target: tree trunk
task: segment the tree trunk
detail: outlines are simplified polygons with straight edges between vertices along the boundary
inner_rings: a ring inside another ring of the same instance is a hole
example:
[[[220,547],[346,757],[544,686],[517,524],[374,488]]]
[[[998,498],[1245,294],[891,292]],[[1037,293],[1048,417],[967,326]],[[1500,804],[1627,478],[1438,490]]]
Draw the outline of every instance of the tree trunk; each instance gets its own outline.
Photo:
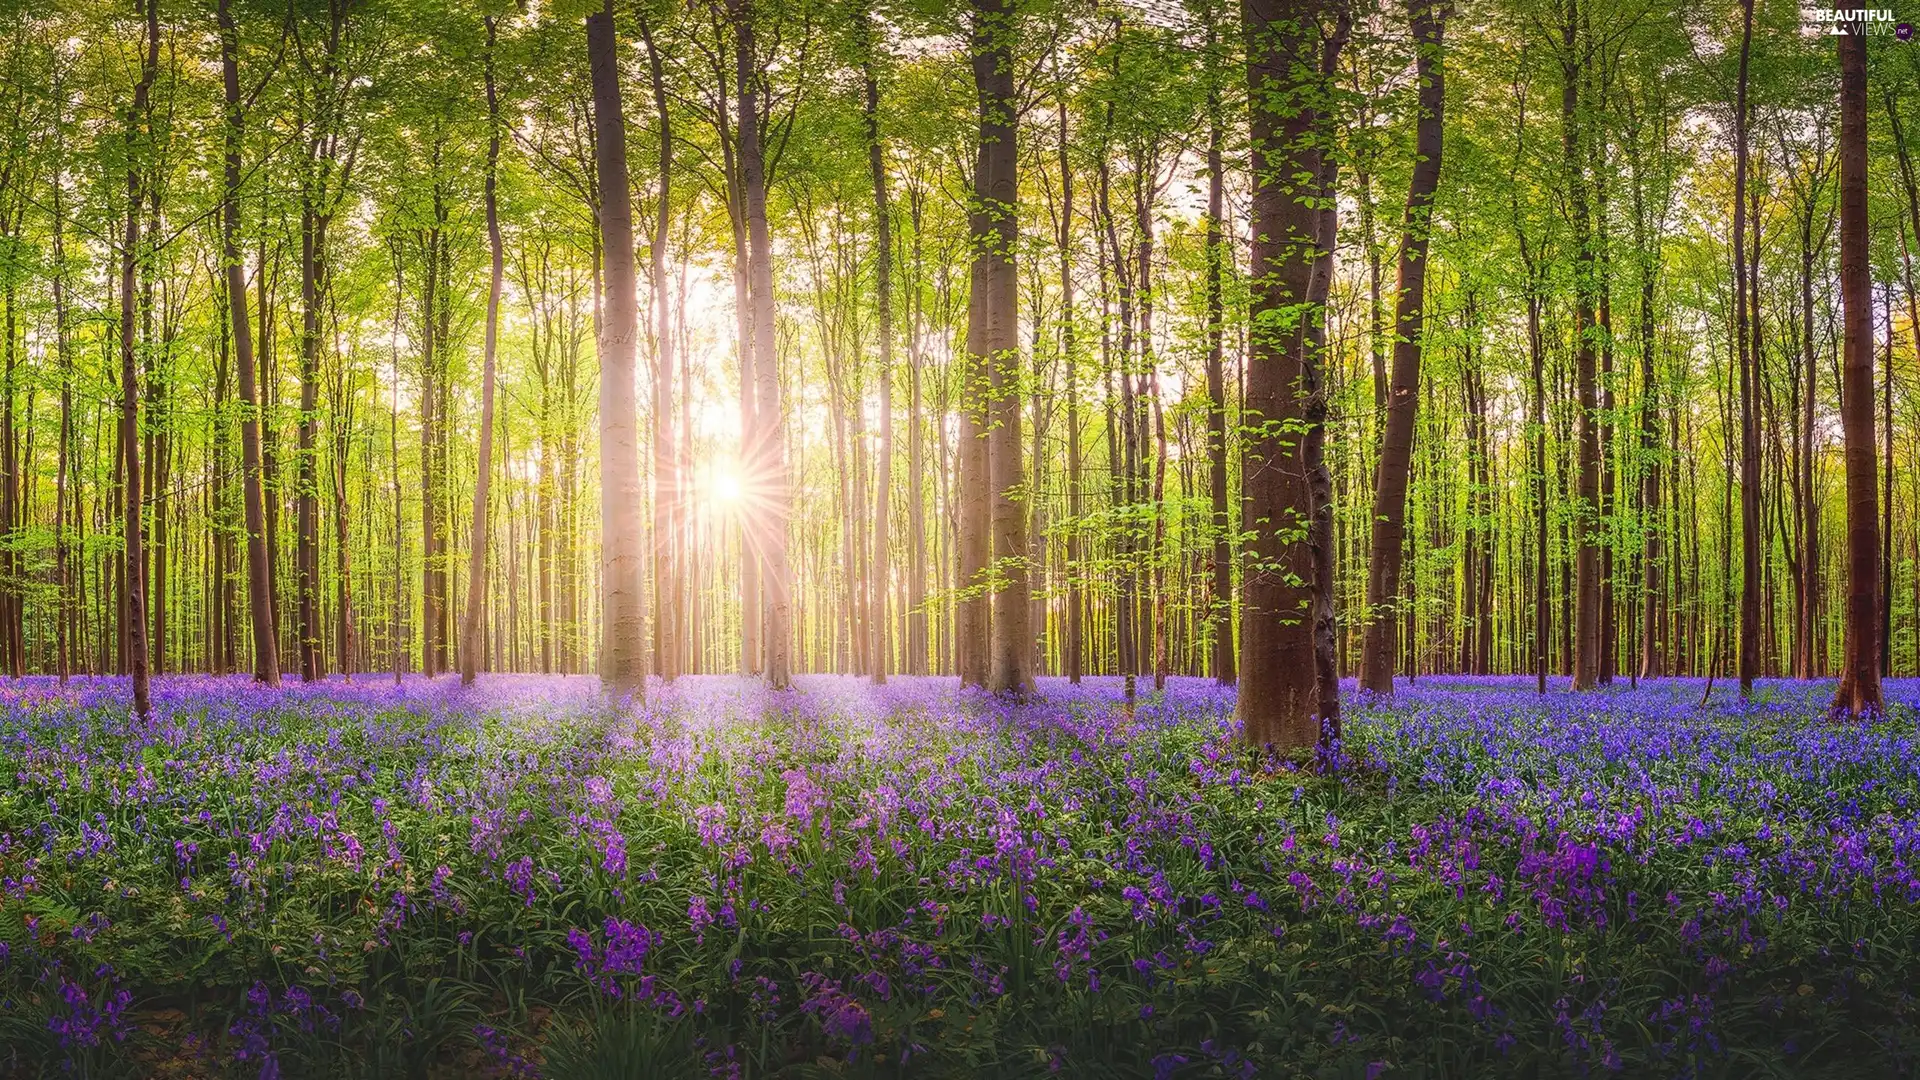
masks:
[[[1574,636],[1574,690],[1587,690],[1597,685],[1600,669],[1600,557],[1594,534],[1600,479],[1599,424],[1594,341],[1593,251],[1589,235],[1590,222],[1579,128],[1579,86],[1581,67],[1577,29],[1579,22],[1574,0],[1568,0],[1562,38],[1562,110],[1564,162],[1574,245],[1574,324],[1578,422],[1578,485],[1573,526],[1576,541]]]
[[[1749,341],[1749,282],[1746,266],[1746,195],[1749,165],[1748,138],[1748,70],[1754,6],[1753,0],[1743,0],[1743,26],[1736,89],[1735,124],[1735,169],[1733,219],[1733,269],[1735,276],[1733,331],[1738,369],[1741,436],[1740,478],[1742,537],[1742,582],[1738,674],[1742,696],[1750,695],[1759,665],[1760,564],[1759,461],[1758,431],[1753,370],[1758,361]]]
[[[679,548],[683,499],[682,457],[675,438],[674,389],[675,341],[666,264],[671,207],[671,176],[673,161],[673,134],[662,61],[648,20],[642,17],[639,25],[648,54],[649,72],[659,128],[658,172],[654,228],[650,243],[650,285],[653,303],[653,338],[654,346],[652,419],[654,438],[653,489],[653,557],[655,581],[654,667],[664,681],[672,681],[682,670],[684,620],[681,616],[684,588]]]
[[[1841,272],[1844,324],[1841,412],[1846,470],[1848,582],[1843,668],[1831,711],[1849,718],[1878,713],[1884,708],[1877,662],[1877,564],[1879,553],[1872,370],[1873,336],[1869,247],[1866,91],[1867,74],[1865,26],[1856,23],[1839,37],[1841,134],[1839,139]]]
[[[790,681],[792,581],[788,553],[789,494],[785,423],[777,370],[771,243],[767,212],[767,192],[754,41],[756,11],[749,0],[739,0],[733,11],[739,67],[739,134],[742,183],[748,235],[749,292],[757,416],[750,454],[760,498],[751,527],[758,533],[763,571],[762,642],[767,683],[774,689],[785,689]]]
[[[1419,84],[1415,155],[1399,253],[1396,295],[1396,328],[1390,388],[1373,505],[1367,600],[1367,631],[1363,647],[1361,687],[1379,694],[1392,695],[1401,562],[1406,540],[1405,506],[1415,428],[1424,333],[1424,289],[1432,207],[1440,173],[1443,145],[1444,67],[1442,56],[1445,10],[1433,0],[1409,0],[1409,14],[1416,51],[1416,78]]]
[[[1242,583],[1239,692],[1235,709],[1249,744],[1277,748],[1311,747],[1321,733],[1312,623],[1315,601],[1313,552],[1304,538],[1313,518],[1313,498],[1306,459],[1291,432],[1306,421],[1307,401],[1300,388],[1314,378],[1296,317],[1282,317],[1306,302],[1318,238],[1317,191],[1292,179],[1304,173],[1317,175],[1318,155],[1307,145],[1322,123],[1311,105],[1317,85],[1321,6],[1316,0],[1243,0],[1250,98],[1252,195],[1249,359],[1243,401],[1243,526],[1250,534],[1250,561]]]
[[[1223,278],[1227,260],[1231,257],[1224,236],[1224,140],[1219,87],[1210,81],[1208,92],[1206,271],[1205,277],[1207,429],[1213,542],[1211,551],[1209,620],[1214,678],[1222,686],[1236,682],[1232,610],[1232,520],[1228,510],[1227,409],[1224,369],[1224,321]],[[1216,54],[1209,26],[1209,63]]]
[[[495,17],[484,16],[486,36],[484,63],[484,85],[488,114],[489,136],[483,188],[483,199],[490,254],[490,275],[483,338],[482,400],[472,509],[467,590],[460,646],[461,684],[470,685],[476,680],[480,665],[482,616],[485,606],[490,521],[489,504],[491,480],[499,313],[503,274],[503,253],[496,194],[500,143],[500,124],[494,70],[497,30]]]
[[[892,272],[893,244],[884,146],[879,127],[879,90],[874,51],[878,49],[870,24],[866,26],[868,53],[864,75],[865,107],[876,234],[876,281],[878,324],[878,381],[880,397],[880,423],[873,523],[873,554],[869,660],[874,684],[884,684],[890,664],[887,595],[891,573],[890,529],[893,444],[892,396],[893,348]]]
[[[1084,631],[1083,542],[1080,525],[1083,512],[1081,426],[1079,407],[1079,374],[1072,250],[1072,226],[1074,211],[1074,192],[1066,101],[1062,100],[1055,104],[1059,127],[1058,166],[1061,176],[1061,211],[1057,238],[1061,295],[1060,348],[1065,375],[1066,395],[1068,516],[1072,523],[1066,536],[1065,568],[1067,599],[1065,638],[1061,652],[1064,670],[1071,684],[1078,685],[1084,673]]]
[[[150,121],[150,92],[156,78],[160,45],[157,0],[145,0],[144,11],[146,37],[140,75],[125,120],[126,175],[126,212],[120,271],[120,404],[119,433],[125,471],[123,481],[123,566],[125,607],[123,626],[127,641],[134,714],[143,722],[150,718],[148,631],[144,574],[145,557],[143,531],[136,353],[136,275],[141,263],[142,156],[153,148],[142,143],[143,130]]]
[[[637,333],[637,291],[626,156],[626,136],[618,77],[618,59],[611,0],[605,0],[601,10],[587,17],[588,54],[593,92],[596,169],[601,199],[598,213],[604,262],[605,312],[600,340],[599,434],[602,477],[601,536],[602,610],[601,679],[610,694],[640,699],[644,693],[644,613],[641,592],[641,536],[635,376],[635,340]]]
[[[218,11],[221,40],[226,127],[222,219],[222,246],[240,398],[244,512],[247,540],[249,605],[254,647],[255,680],[276,688],[280,683],[277,638],[274,622],[263,494],[259,394],[247,307],[247,289],[237,240],[239,225],[240,154],[243,143],[242,116],[237,68],[237,32],[228,0],[221,0]]]

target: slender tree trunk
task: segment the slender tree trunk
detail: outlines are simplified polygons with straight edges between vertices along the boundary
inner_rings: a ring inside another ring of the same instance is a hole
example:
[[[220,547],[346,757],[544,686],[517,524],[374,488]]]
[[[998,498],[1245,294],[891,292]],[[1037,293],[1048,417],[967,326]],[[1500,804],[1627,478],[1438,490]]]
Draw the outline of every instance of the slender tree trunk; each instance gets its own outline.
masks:
[[[1659,388],[1656,379],[1656,354],[1655,289],[1659,262],[1658,239],[1647,235],[1643,183],[1635,139],[1633,189],[1636,241],[1640,262],[1638,337],[1641,382],[1639,407],[1640,431],[1640,478],[1639,505],[1644,536],[1641,571],[1641,644],[1637,678],[1652,678],[1666,674],[1666,652],[1659,601],[1664,589],[1664,530],[1658,519],[1661,499],[1659,448]]]
[[[145,558],[142,513],[143,508],[138,415],[139,404],[136,335],[136,284],[141,261],[142,157],[153,149],[142,137],[150,120],[150,92],[156,78],[160,45],[157,0],[146,0],[144,5],[145,39],[141,71],[126,118],[125,134],[126,170],[126,210],[120,272],[120,408],[119,429],[125,473],[122,489],[124,516],[123,594],[125,598],[124,632],[127,640],[134,713],[144,723],[150,716],[148,631],[144,574]]]
[[[650,81],[657,115],[659,144],[655,220],[650,246],[650,285],[653,303],[653,340],[654,346],[652,419],[654,443],[653,482],[653,555],[655,588],[654,664],[663,681],[672,681],[682,671],[684,582],[679,560],[678,540],[683,503],[683,458],[676,443],[674,410],[675,340],[666,262],[670,226],[673,135],[662,60],[649,21],[643,16],[640,28],[647,51]]]
[[[52,253],[53,271],[51,284],[60,388],[60,422],[56,455],[55,558],[55,602],[56,674],[62,685],[69,679],[73,644],[70,624],[76,605],[71,582],[67,511],[68,501],[68,474],[73,436],[73,366],[65,285],[67,268],[64,241],[65,230],[64,105],[57,105],[55,144],[51,202]],[[61,102],[57,68],[54,81],[54,99]],[[78,489],[73,493],[77,504]]]
[[[757,429],[753,432],[756,484],[762,497],[751,526],[758,533],[764,574],[763,626],[764,669],[769,686],[784,690],[790,683],[792,580],[788,552],[789,485],[784,414],[776,362],[771,238],[768,224],[766,178],[754,45],[756,10],[749,0],[738,0],[733,12],[739,68],[739,136],[742,183],[748,235],[749,292],[757,405]]]
[[[1414,163],[1403,225],[1396,293],[1396,329],[1390,389],[1372,515],[1371,551],[1368,559],[1367,631],[1363,647],[1361,687],[1379,694],[1392,695],[1401,562],[1406,540],[1405,507],[1415,429],[1424,333],[1424,293],[1432,204],[1439,180],[1443,146],[1444,68],[1442,57],[1445,9],[1433,0],[1410,0],[1409,13],[1415,45],[1419,102]]]
[[[1562,102],[1563,144],[1569,211],[1573,227],[1575,270],[1575,355],[1578,402],[1578,486],[1574,520],[1577,590],[1574,617],[1574,690],[1587,690],[1597,685],[1600,671],[1600,553],[1595,537],[1601,466],[1598,437],[1599,417],[1594,340],[1594,254],[1589,235],[1590,222],[1585,171],[1581,152],[1579,85],[1582,65],[1577,34],[1579,23],[1575,0],[1568,0],[1562,39]]]
[[[1893,373],[1894,350],[1893,291],[1890,282],[1884,292],[1887,315],[1887,332],[1882,373],[1882,427],[1880,438],[1883,450],[1882,467],[1884,471],[1881,534],[1881,553],[1879,563],[1879,630],[1878,671],[1883,680],[1891,676],[1891,626],[1893,574],[1893,492],[1894,480]]]
[[[1321,151],[1315,164],[1317,179],[1317,231],[1313,267],[1307,291],[1307,319],[1302,332],[1302,387],[1307,396],[1302,450],[1311,500],[1311,516],[1307,539],[1313,567],[1311,625],[1319,765],[1329,769],[1335,766],[1342,736],[1335,629],[1335,565],[1332,481],[1325,454],[1330,386],[1323,367],[1326,356],[1327,303],[1335,267],[1334,258],[1338,232],[1338,157]],[[1351,12],[1343,7],[1338,13],[1334,32],[1321,41],[1319,76],[1321,87],[1331,87],[1338,69],[1338,58],[1351,30]]]
[[[1733,269],[1736,281],[1733,325],[1738,369],[1741,436],[1740,478],[1742,537],[1742,577],[1738,674],[1742,696],[1750,695],[1759,665],[1760,629],[1760,512],[1758,424],[1753,371],[1759,360],[1749,341],[1749,281],[1746,268],[1746,223],[1749,162],[1748,141],[1748,68],[1755,0],[1743,0],[1743,25],[1736,91],[1735,124],[1735,169],[1733,223]]]
[[[1061,360],[1065,371],[1068,513],[1072,525],[1067,532],[1065,559],[1067,605],[1064,647],[1061,651],[1065,672],[1071,684],[1078,685],[1084,673],[1084,609],[1082,516],[1083,512],[1081,422],[1079,407],[1079,372],[1072,248],[1074,205],[1073,173],[1069,150],[1069,113],[1065,100],[1055,103],[1058,122],[1058,166],[1061,177],[1061,210],[1057,240],[1059,252]]]
[[[908,658],[904,668],[909,675],[925,675],[928,669],[929,633],[926,605],[927,567],[926,508],[924,486],[924,445],[921,334],[923,287],[922,209],[924,195],[910,187],[908,195],[912,229],[913,298],[911,324],[908,337],[909,421],[908,464],[909,539],[908,606]]]
[[[884,145],[879,126],[879,87],[873,51],[878,49],[870,24],[866,28],[868,53],[864,75],[865,107],[876,234],[876,280],[878,324],[878,382],[880,397],[880,424],[873,518],[873,554],[869,660],[874,683],[884,684],[890,666],[887,597],[891,571],[890,527],[893,444],[892,394],[893,366],[893,310],[892,281],[893,241]]]
[[[600,454],[602,474],[601,569],[602,611],[601,678],[610,693],[639,700],[644,694],[644,614],[641,591],[641,499],[636,427],[635,340],[637,333],[637,291],[626,156],[626,135],[618,78],[618,59],[611,0],[605,0],[601,10],[587,17],[588,54],[593,91],[596,170],[601,197],[599,215],[605,278],[605,313],[600,342]]]
[[[1841,412],[1846,469],[1848,578],[1843,665],[1832,711],[1837,715],[1857,717],[1883,710],[1876,646],[1878,531],[1872,368],[1873,336],[1869,248],[1866,92],[1867,72],[1865,26],[1856,24],[1838,37],[1841,129],[1839,141],[1841,273],[1844,325]]]
[[[481,647],[480,634],[488,581],[487,562],[490,530],[489,501],[492,472],[498,326],[503,274],[503,251],[496,196],[501,139],[499,111],[494,73],[497,32],[495,17],[485,15],[486,45],[483,67],[489,129],[489,137],[483,185],[483,200],[490,254],[490,273],[483,342],[482,396],[470,538],[467,591],[460,645],[461,684],[472,685],[479,671]]]
[[[1211,629],[1213,675],[1220,685],[1232,685],[1236,680],[1232,608],[1232,521],[1229,510],[1226,392],[1224,370],[1224,322],[1223,277],[1229,253],[1224,235],[1224,140],[1219,87],[1210,83],[1208,93],[1207,193],[1205,306],[1207,319],[1205,380],[1208,399],[1207,428],[1213,542],[1211,556],[1209,625]],[[1209,61],[1216,53],[1209,26]]]
[[[222,221],[223,254],[240,397],[244,514],[247,537],[249,606],[254,646],[255,680],[276,688],[280,683],[277,636],[274,621],[262,475],[260,397],[247,308],[247,291],[238,243],[240,166],[243,120],[237,69],[237,34],[229,0],[221,0],[218,12],[221,39],[226,124]]]

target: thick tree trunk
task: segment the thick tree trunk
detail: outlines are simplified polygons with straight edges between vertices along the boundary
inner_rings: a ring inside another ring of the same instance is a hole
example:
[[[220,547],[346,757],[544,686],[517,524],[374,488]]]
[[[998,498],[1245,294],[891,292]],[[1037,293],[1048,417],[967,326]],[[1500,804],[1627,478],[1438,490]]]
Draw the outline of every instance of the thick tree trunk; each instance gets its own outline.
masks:
[[[469,547],[468,581],[460,645],[460,673],[463,686],[475,682],[481,663],[481,631],[488,579],[487,566],[490,520],[489,498],[492,475],[493,439],[499,313],[503,274],[503,248],[497,208],[497,175],[501,141],[499,111],[494,73],[497,30],[494,16],[485,16],[486,44],[484,63],[484,89],[488,112],[489,138],[483,185],[483,200],[490,254],[490,274],[483,339],[482,397]]]
[[[1235,709],[1249,744],[1277,748],[1314,747],[1321,735],[1313,636],[1315,566],[1312,548],[1303,540],[1314,517],[1308,464],[1295,431],[1305,423],[1308,402],[1301,388],[1314,380],[1297,317],[1282,317],[1305,303],[1319,238],[1317,191],[1292,179],[1304,173],[1317,175],[1319,156],[1306,145],[1321,123],[1312,106],[1318,86],[1321,5],[1315,0],[1242,0],[1247,43],[1253,186],[1249,354],[1243,402],[1243,527],[1250,535],[1250,561],[1242,583],[1239,692]]]
[[[995,581],[990,618],[988,688],[996,693],[1022,695],[1033,691],[1032,661],[1033,647],[1029,599],[1025,472],[1022,462],[1022,417],[1018,390],[1022,367],[1018,341],[1017,216],[1017,103],[1013,63],[1014,18],[1011,0],[974,0],[970,49],[979,113],[979,152],[974,185],[971,232],[975,239],[976,288],[968,304],[984,310],[966,347],[986,371],[991,545]]]
[[[1439,179],[1443,146],[1444,68],[1442,56],[1445,10],[1434,0],[1409,0],[1409,14],[1416,51],[1416,78],[1419,84],[1415,155],[1399,253],[1396,295],[1396,329],[1391,378],[1373,508],[1367,596],[1367,630],[1363,648],[1361,686],[1369,691],[1392,695],[1401,565],[1406,538],[1405,507],[1415,428],[1424,333],[1424,294],[1432,205]]]
[[[1848,582],[1842,675],[1832,706],[1834,714],[1855,717],[1883,710],[1876,649],[1879,529],[1875,467],[1872,300],[1869,258],[1866,87],[1867,78],[1866,41],[1861,23],[1838,37],[1841,129],[1839,141],[1841,277],[1844,323],[1841,411],[1846,471]]]
[[[601,10],[587,17],[588,56],[593,90],[596,170],[601,198],[598,212],[604,262],[605,312],[600,339],[599,434],[602,481],[601,532],[602,613],[601,678],[609,693],[640,699],[644,693],[644,613],[641,592],[641,498],[638,461],[635,374],[635,339],[637,335],[637,289],[626,156],[626,133],[620,97],[618,59],[611,0],[605,0]]]

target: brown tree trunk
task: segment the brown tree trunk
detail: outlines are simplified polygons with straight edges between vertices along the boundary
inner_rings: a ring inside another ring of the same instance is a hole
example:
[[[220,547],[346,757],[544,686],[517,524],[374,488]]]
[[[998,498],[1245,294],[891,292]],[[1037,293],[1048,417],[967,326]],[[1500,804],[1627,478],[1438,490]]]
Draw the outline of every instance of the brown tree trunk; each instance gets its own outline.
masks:
[[[1743,26],[1736,89],[1735,126],[1735,169],[1733,223],[1733,268],[1736,279],[1733,328],[1738,368],[1741,435],[1740,477],[1742,536],[1742,581],[1738,673],[1742,696],[1750,695],[1759,665],[1760,626],[1760,510],[1758,425],[1753,370],[1758,361],[1749,341],[1749,283],[1746,266],[1746,198],[1749,164],[1748,139],[1748,70],[1754,6],[1753,0],[1743,0]]]
[[[739,67],[739,135],[742,184],[748,236],[748,278],[757,419],[748,460],[755,463],[755,482],[760,498],[750,526],[758,535],[763,573],[762,635],[765,673],[769,686],[784,690],[790,681],[792,583],[788,552],[788,472],[784,414],[776,361],[771,241],[767,213],[766,171],[762,135],[754,40],[757,11],[748,0],[737,0],[732,10]]]
[[[124,558],[122,563],[124,607],[123,630],[127,641],[134,713],[144,723],[150,716],[148,632],[144,572],[145,559],[143,530],[136,352],[136,276],[141,263],[142,154],[153,149],[142,143],[143,130],[150,120],[150,92],[156,78],[160,45],[157,0],[145,0],[144,11],[146,37],[139,77],[126,118],[125,136],[127,202],[120,271],[120,403],[119,434],[125,471],[122,485]]]
[[[239,224],[240,151],[243,144],[241,101],[237,71],[237,32],[228,0],[221,0],[218,10],[224,86],[225,134],[222,246],[240,398],[244,512],[247,540],[249,605],[254,647],[255,680],[276,688],[281,681],[274,621],[263,495],[259,395],[247,307],[247,290],[237,239]]]
[[[1838,36],[1841,130],[1839,141],[1841,281],[1844,310],[1844,340],[1841,405],[1846,474],[1848,581],[1843,668],[1831,711],[1849,717],[1878,713],[1884,708],[1877,662],[1877,563],[1879,554],[1872,369],[1873,338],[1867,195],[1866,39],[1861,24]]]
[[[57,678],[63,685],[69,679],[73,642],[69,623],[76,605],[70,584],[69,545],[67,529],[68,474],[73,435],[73,370],[66,295],[64,168],[64,105],[60,105],[56,125],[51,201],[52,219],[52,294],[57,363],[60,377],[60,416],[56,463],[55,550],[55,658]],[[57,69],[54,80],[54,100],[61,101]],[[73,496],[78,503],[77,486]]]
[[[650,287],[652,292],[654,349],[652,418],[654,445],[653,480],[653,555],[655,588],[654,667],[664,681],[673,681],[683,668],[683,589],[679,543],[683,499],[682,458],[675,439],[674,388],[675,340],[666,262],[671,209],[671,174],[673,162],[673,135],[662,60],[646,17],[638,22],[648,55],[649,73],[659,128],[658,172],[654,228],[650,243]]]
[[[1306,302],[1321,225],[1316,192],[1292,178],[1318,172],[1318,155],[1307,145],[1322,124],[1312,105],[1318,84],[1322,7],[1316,0],[1243,0],[1242,11],[1247,42],[1253,186],[1249,355],[1243,402],[1245,420],[1242,525],[1250,534],[1250,563],[1243,577],[1237,716],[1251,745],[1280,748],[1314,747],[1321,735],[1313,636],[1315,565],[1311,547],[1302,541],[1314,516],[1308,464],[1292,429],[1305,423],[1308,403],[1300,388],[1315,378],[1299,329],[1281,330],[1281,316]]]
[[[483,200],[490,254],[490,275],[483,338],[482,400],[472,509],[467,590],[460,644],[460,673],[463,686],[475,682],[480,667],[482,614],[485,608],[490,519],[489,502],[491,483],[499,311],[503,276],[503,251],[496,196],[500,143],[499,112],[494,73],[497,30],[495,17],[485,15],[486,42],[483,70],[489,129],[489,138],[483,185]]]
[[[1660,601],[1664,588],[1664,530],[1658,519],[1661,499],[1659,449],[1660,416],[1656,366],[1655,288],[1660,256],[1657,237],[1648,235],[1645,182],[1640,155],[1637,122],[1629,141],[1636,253],[1639,261],[1638,342],[1641,381],[1639,406],[1640,480],[1638,507],[1645,539],[1641,556],[1640,655],[1637,662],[1636,679],[1666,675],[1666,657]]]
[[[1367,630],[1363,646],[1361,687],[1376,693],[1392,695],[1401,562],[1406,540],[1405,507],[1415,427],[1424,332],[1424,294],[1432,204],[1439,180],[1443,146],[1444,66],[1442,55],[1445,9],[1433,0],[1409,0],[1409,14],[1416,51],[1416,78],[1419,84],[1415,155],[1399,253],[1396,295],[1396,328],[1389,395],[1373,504],[1367,599]]]
[[[1224,366],[1224,321],[1223,280],[1226,261],[1230,258],[1223,231],[1224,199],[1224,138],[1219,87],[1210,81],[1208,92],[1207,194],[1205,307],[1207,345],[1205,375],[1208,402],[1207,423],[1212,536],[1209,620],[1214,678],[1221,685],[1232,685],[1236,680],[1232,608],[1232,577],[1233,561],[1229,504],[1226,421],[1227,411]],[[1217,51],[1209,26],[1209,64]]]
[[[1341,722],[1336,641],[1334,525],[1331,476],[1325,454],[1330,389],[1323,370],[1326,354],[1327,302],[1332,284],[1338,229],[1338,157],[1321,152],[1316,163],[1318,220],[1313,267],[1306,296],[1308,316],[1302,332],[1306,430],[1301,444],[1311,500],[1311,516],[1307,538],[1313,568],[1311,626],[1316,714],[1319,726],[1317,753],[1321,768],[1334,768],[1341,739]],[[1319,77],[1322,87],[1333,86],[1340,52],[1352,30],[1350,10],[1340,9],[1333,33],[1321,41]]]
[[[1598,437],[1599,409],[1594,341],[1594,254],[1589,234],[1590,221],[1579,125],[1581,61],[1577,31],[1579,20],[1574,0],[1568,0],[1562,38],[1562,110],[1564,159],[1570,216],[1572,220],[1575,264],[1574,285],[1576,386],[1579,402],[1578,427],[1578,484],[1573,527],[1576,541],[1573,689],[1586,690],[1597,686],[1600,670],[1600,553],[1594,537],[1601,467]]]
[[[864,75],[865,108],[876,234],[876,281],[878,324],[878,381],[880,397],[880,429],[877,455],[873,517],[873,549],[869,659],[873,683],[884,684],[890,663],[887,595],[891,572],[890,528],[893,443],[892,397],[893,355],[892,262],[893,244],[884,144],[879,127],[879,90],[874,51],[878,49],[870,24],[866,28],[868,53]]]
[[[1083,513],[1081,423],[1079,408],[1079,374],[1072,250],[1072,225],[1074,213],[1074,192],[1066,102],[1062,100],[1055,105],[1059,127],[1058,164],[1061,177],[1061,210],[1057,237],[1061,299],[1061,358],[1065,371],[1068,514],[1073,524],[1066,536],[1065,569],[1067,596],[1065,637],[1061,654],[1069,683],[1079,685],[1084,672],[1084,630],[1083,543],[1079,521]]]
[[[1033,691],[1033,641],[1029,600],[1025,470],[1022,463],[1021,365],[1018,335],[1017,223],[1017,103],[1013,64],[1014,17],[1011,0],[974,0],[970,49],[979,113],[979,152],[974,185],[971,232],[975,239],[976,289],[968,305],[985,309],[965,347],[986,370],[987,393],[991,549],[996,581],[992,596],[988,690],[1019,696]]]
[[[637,291],[626,156],[626,135],[618,78],[618,60],[611,0],[604,0],[602,9],[587,17],[588,54],[593,92],[596,169],[601,199],[598,213],[605,274],[605,312],[600,341],[600,455],[602,475],[601,566],[602,578],[601,679],[610,694],[640,699],[644,693],[644,613],[641,592],[641,499],[636,427],[635,340],[637,333]]]

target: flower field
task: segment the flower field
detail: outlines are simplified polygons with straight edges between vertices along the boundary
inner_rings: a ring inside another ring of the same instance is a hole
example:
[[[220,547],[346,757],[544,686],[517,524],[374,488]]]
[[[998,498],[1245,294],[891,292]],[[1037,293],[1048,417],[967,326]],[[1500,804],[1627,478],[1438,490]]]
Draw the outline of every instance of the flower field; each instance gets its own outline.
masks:
[[[1231,691],[1179,678],[1127,714],[1115,680],[1043,681],[1039,701],[1011,707],[939,679],[806,678],[784,695],[729,677],[686,677],[633,712],[609,708],[590,680],[499,676],[464,691],[452,680],[330,682],[269,693],[242,679],[161,679],[151,726],[132,722],[119,681],[27,679],[0,688],[0,1076],[346,1077],[923,1076],[1286,1077],[1912,1075],[1920,1062],[1920,759],[1913,730],[1920,683],[1889,683],[1890,717],[1870,727],[1827,722],[1824,684],[1764,683],[1751,703],[1682,679],[1582,696],[1508,679],[1423,679],[1389,704],[1350,697],[1344,765],[1335,776],[1263,762],[1234,743]]]

